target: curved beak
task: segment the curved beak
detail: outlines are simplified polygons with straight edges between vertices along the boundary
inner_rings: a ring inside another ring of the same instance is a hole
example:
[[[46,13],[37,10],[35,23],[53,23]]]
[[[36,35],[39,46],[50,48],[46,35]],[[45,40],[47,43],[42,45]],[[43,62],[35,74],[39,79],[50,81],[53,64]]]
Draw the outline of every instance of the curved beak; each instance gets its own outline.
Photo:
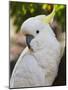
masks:
[[[26,42],[29,49],[31,48],[30,45],[31,40],[35,37],[31,35],[26,35]]]

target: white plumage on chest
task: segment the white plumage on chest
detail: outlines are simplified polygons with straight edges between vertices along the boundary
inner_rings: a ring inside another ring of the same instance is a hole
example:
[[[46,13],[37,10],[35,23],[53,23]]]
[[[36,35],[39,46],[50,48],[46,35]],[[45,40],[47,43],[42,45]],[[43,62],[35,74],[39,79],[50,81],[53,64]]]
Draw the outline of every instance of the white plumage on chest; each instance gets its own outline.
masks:
[[[60,46],[57,40],[55,38],[53,39],[51,39],[51,42],[48,38],[46,41],[44,47],[45,45],[45,47],[37,52],[32,52],[34,53],[27,51],[26,53],[22,54],[21,55],[18,61],[19,62],[17,62],[12,75],[11,81],[10,83],[11,87],[25,87],[40,86],[45,86],[52,85],[53,82],[57,74],[58,69],[58,65],[60,61]],[[54,42],[55,39],[55,43]]]

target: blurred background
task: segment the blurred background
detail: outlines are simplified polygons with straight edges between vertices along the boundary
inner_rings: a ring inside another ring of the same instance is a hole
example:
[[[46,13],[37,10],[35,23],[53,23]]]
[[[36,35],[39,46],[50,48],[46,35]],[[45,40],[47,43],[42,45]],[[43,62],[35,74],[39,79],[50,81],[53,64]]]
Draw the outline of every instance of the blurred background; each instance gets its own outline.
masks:
[[[23,22],[30,17],[33,17],[37,15],[43,15],[41,14],[47,15],[51,13],[53,9],[53,4],[38,3],[34,3],[30,2],[31,3],[24,2],[20,2],[10,1],[9,4],[9,16],[10,22],[9,20],[10,26],[10,42],[9,40],[10,44],[10,49],[9,47],[10,51],[9,49],[10,55],[10,78],[12,73],[12,72],[15,65],[15,64],[24,48],[26,47],[25,38],[23,34],[23,33],[20,32],[20,29]],[[66,5],[60,5],[62,4],[57,5],[56,3],[55,8],[56,8],[54,20],[51,26],[53,29],[58,30],[58,32],[66,32]],[[53,84],[54,85],[66,85],[66,48],[60,64],[59,67],[58,75]]]

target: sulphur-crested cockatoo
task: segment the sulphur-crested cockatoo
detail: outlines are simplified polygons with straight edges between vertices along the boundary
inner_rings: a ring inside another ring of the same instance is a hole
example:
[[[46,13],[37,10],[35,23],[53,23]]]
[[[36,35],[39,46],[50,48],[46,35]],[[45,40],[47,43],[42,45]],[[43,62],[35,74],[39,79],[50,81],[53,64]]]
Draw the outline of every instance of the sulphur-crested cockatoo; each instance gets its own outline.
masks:
[[[10,81],[10,88],[28,87],[41,86],[48,86],[52,85],[52,84],[54,80],[57,75],[58,70],[58,66],[60,62],[60,60],[62,56],[63,50],[64,52],[64,47],[62,47],[61,43],[58,41],[54,33],[49,24],[49,23],[53,21],[53,18],[55,13],[55,9],[54,9],[51,14],[47,16],[43,15],[35,16],[37,17],[32,17],[26,20],[22,25],[21,29],[23,33],[26,37],[26,42],[28,47],[26,47],[24,51],[21,54],[14,68]]]

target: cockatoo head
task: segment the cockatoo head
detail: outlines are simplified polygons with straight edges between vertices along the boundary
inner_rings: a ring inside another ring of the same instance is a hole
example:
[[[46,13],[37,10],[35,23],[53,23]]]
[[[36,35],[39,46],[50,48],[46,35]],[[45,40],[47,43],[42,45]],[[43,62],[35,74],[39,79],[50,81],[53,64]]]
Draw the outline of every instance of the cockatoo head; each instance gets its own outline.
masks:
[[[53,12],[49,15],[47,16],[43,15],[39,15],[35,17],[32,17],[28,19],[22,24],[21,29],[24,34],[26,37],[26,42],[29,48],[30,49],[34,51],[37,51],[43,48],[44,48],[45,45],[48,38],[51,37],[55,36],[54,33],[49,24],[53,19],[54,15],[54,9]]]

